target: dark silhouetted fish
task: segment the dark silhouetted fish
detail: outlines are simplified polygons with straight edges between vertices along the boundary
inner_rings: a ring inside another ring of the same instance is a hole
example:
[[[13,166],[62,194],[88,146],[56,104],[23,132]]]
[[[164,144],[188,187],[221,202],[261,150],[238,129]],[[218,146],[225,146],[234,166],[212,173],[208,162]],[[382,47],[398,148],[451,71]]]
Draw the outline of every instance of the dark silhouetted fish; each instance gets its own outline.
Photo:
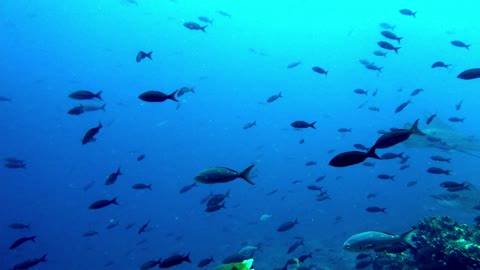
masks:
[[[184,256],[180,255],[174,255],[167,258],[163,260],[159,260],[159,268],[169,268],[173,266],[181,264],[181,263],[186,262],[191,263],[191,261],[189,257],[190,253],[188,253],[188,254]]]
[[[228,168],[222,167],[218,167],[208,168],[204,170],[195,176],[195,180],[196,180],[202,183],[209,184],[224,183],[232,181],[238,178],[242,178],[250,184],[254,184],[249,178],[249,172],[253,169],[254,165],[252,165],[247,168],[241,172],[236,171]]]
[[[46,258],[47,254],[46,254],[41,257],[42,258],[29,259],[17,264],[13,266],[13,270],[25,270],[35,266],[41,262],[46,262]]]
[[[392,32],[395,28],[395,26],[388,23],[382,22],[384,23],[380,23],[379,26],[383,28],[388,30],[392,30]]]
[[[461,101],[456,104],[455,107],[457,111],[461,109],[463,101],[462,99]]]
[[[301,61],[295,61],[297,62],[293,62],[287,65],[287,69],[290,69],[298,66],[303,62]]]
[[[15,230],[24,230],[28,229],[29,230],[31,225],[30,224],[14,223],[13,223],[8,225],[9,228]]]
[[[304,164],[307,166],[313,166],[317,165],[317,162],[315,161],[308,161]]]
[[[392,175],[383,174],[379,174],[378,176],[377,174],[377,178],[381,179],[382,180],[392,180],[392,181],[394,180],[394,176]]]
[[[191,22],[187,22],[183,24],[184,26],[185,27],[191,30],[202,30],[200,31],[206,32],[205,29],[208,25],[203,26],[203,27],[198,24],[199,23]]]
[[[179,97],[189,92],[195,93],[195,91],[193,87],[183,87],[179,89],[178,88],[177,96]]]
[[[316,66],[312,67],[312,70],[317,73],[321,74],[328,75],[328,71],[327,71],[320,67]]]
[[[438,68],[440,67],[447,68],[452,65],[450,64],[445,64],[445,63],[441,61],[436,61],[438,62],[433,63],[431,67],[432,68]]]
[[[480,78],[480,68],[476,68],[472,69],[469,69],[464,71],[460,73],[457,77],[458,78],[465,80],[470,80]]]
[[[11,98],[6,97],[2,96],[0,96],[0,101],[3,102],[11,102],[12,101]]]
[[[147,231],[147,228],[150,222],[150,220],[149,220],[139,228],[138,233],[139,234],[141,234]]]
[[[408,9],[400,9],[399,12],[404,15],[409,16],[411,16],[415,18],[416,17],[416,13],[418,12],[413,12],[412,10]]]
[[[398,50],[402,47],[396,47],[389,43],[384,41],[377,42],[377,44],[382,48],[388,50],[394,50],[396,54],[397,52],[398,54]]]
[[[468,45],[461,41],[457,40],[454,40],[452,41],[451,42],[452,45],[457,47],[466,48],[468,50],[471,45],[472,44]]]
[[[450,175],[451,170],[446,170],[436,167],[431,167],[427,169],[427,172],[433,174],[441,174]]]
[[[371,207],[367,207],[365,210],[368,212],[374,213],[381,212],[386,213],[386,208],[382,208],[375,206],[369,206]]]
[[[407,183],[407,187],[411,187],[416,185],[418,182],[417,180],[413,180],[415,181],[410,181]]]
[[[291,126],[295,128],[307,128],[312,127],[310,128],[316,129],[314,125],[315,125],[316,121],[312,122],[313,123],[308,123],[305,121],[299,120],[291,123]]]
[[[403,37],[399,37],[392,32],[388,31],[382,31],[381,34],[385,37],[392,40],[395,40],[400,44],[401,39],[403,39]]]
[[[243,127],[243,129],[246,129],[244,130],[248,129],[253,128],[251,127],[256,126],[256,121],[248,123],[246,123]]]
[[[146,189],[151,190],[152,190],[151,185],[152,187],[152,184],[148,185],[141,183],[136,183],[138,184],[134,184],[132,187],[133,189],[142,190]]]
[[[398,113],[405,109],[406,106],[411,103],[411,100],[407,100],[409,101],[404,102],[398,106],[395,110],[395,113]]]
[[[365,65],[365,69],[366,67],[367,69],[377,71],[382,72],[383,67],[379,67],[376,65],[372,63],[372,64]]]
[[[404,154],[403,152],[396,154],[398,153],[393,153],[389,152],[384,154],[381,156],[382,159],[387,160],[398,158],[403,158],[403,154]]]
[[[177,90],[172,93],[168,95],[159,91],[149,91],[145,92],[140,95],[139,94],[139,99],[140,99],[146,102],[163,102],[167,100],[168,99],[177,102],[179,101],[175,98],[175,96],[178,90]]]
[[[368,91],[361,89],[356,89],[355,88],[354,93],[364,95],[368,95]]]
[[[375,147],[372,147],[368,152],[352,151],[341,153],[335,156],[329,163],[330,166],[337,167],[345,167],[361,163],[366,159],[370,157],[371,158],[382,159],[376,155],[375,151]]]
[[[373,53],[374,55],[379,56],[386,57],[388,53],[380,50],[375,50]]]
[[[159,260],[150,260],[148,261],[147,261],[141,265],[140,269],[143,270],[147,270],[155,267],[159,264]]]
[[[117,171],[110,174],[106,177],[105,185],[111,185],[115,183],[118,178],[118,176],[122,175],[121,170],[120,172],[120,168],[118,168]]]
[[[280,94],[270,96],[267,100],[267,103],[269,103],[273,102],[279,98],[282,97],[281,92],[278,93]]]
[[[111,200],[99,200],[92,203],[88,208],[94,210],[103,208],[108,206],[112,204],[118,205],[117,199],[116,197]]]
[[[86,112],[100,111],[99,110],[106,112],[106,108],[105,110],[106,104],[100,105],[101,106],[94,104],[83,104],[81,105],[83,108],[85,113]]]
[[[433,114],[426,120],[426,124],[429,125],[433,120],[436,116],[436,114]]]
[[[219,210],[223,208],[227,208],[225,206],[225,202],[221,203],[223,204],[210,205],[209,204],[205,210],[205,212],[214,212]]]
[[[451,122],[464,122],[464,119],[466,118],[453,117],[451,117],[447,119]]]
[[[410,130],[403,129],[389,132],[382,135],[376,142],[374,146],[374,148],[383,149],[391,147],[399,143],[406,141],[412,134],[420,135],[422,136],[426,134],[424,133],[418,129],[418,122],[419,120],[417,119]]]
[[[100,130],[103,127],[101,123],[98,123],[100,124],[96,127],[89,129],[84,136],[82,140],[82,144],[86,144],[91,142],[95,142],[96,140],[94,137]]]
[[[140,161],[145,160],[143,159],[147,156],[144,154],[140,154],[136,159],[138,160],[136,161]]]
[[[339,128],[337,131],[341,133],[345,133],[350,132],[353,130],[350,128]]]
[[[214,262],[214,261],[213,257],[209,257],[211,258],[207,258],[200,261],[197,266],[200,268],[204,267],[208,265],[212,262]]]
[[[372,111],[379,112],[380,110],[380,108],[375,106],[369,106],[368,109]]]
[[[296,250],[296,249],[302,245],[304,245],[304,243],[303,239],[297,241],[289,247],[287,251],[287,254],[289,254]]]
[[[91,237],[99,234],[99,232],[95,231],[91,230],[93,231],[88,231],[82,234],[82,237]]]
[[[293,220],[295,221],[289,221],[284,223],[280,225],[277,229],[278,232],[283,232],[287,231],[291,229],[297,224],[298,224],[298,219]]]
[[[71,115],[80,115],[84,113],[85,112],[85,108],[81,105],[74,107],[70,109],[67,113]]]
[[[152,60],[152,55],[153,51],[151,51],[147,53],[143,52],[144,51],[139,51],[136,57],[136,61],[137,63],[141,61],[146,58],[150,58],[148,59]]]
[[[100,91],[97,93],[96,94],[86,90],[77,90],[79,91],[72,92],[69,96],[70,98],[80,100],[88,100],[96,98],[103,101],[102,97],[101,96],[102,91]]]
[[[418,88],[414,90],[413,90],[411,94],[409,95],[414,96],[415,96],[419,94],[420,92],[424,91],[424,89]]]
[[[179,191],[180,194],[186,193],[187,192],[192,189],[192,188],[197,186],[197,182],[195,182],[189,185],[183,186]]]
[[[33,236],[29,237],[24,237],[17,239],[14,243],[13,242],[9,248],[11,250],[12,250],[29,241],[35,242],[35,240],[36,236]]]
[[[207,206],[217,205],[224,201],[227,196],[229,199],[230,195],[230,190],[229,190],[224,194],[217,194],[213,195],[209,198],[207,202]]]
[[[446,158],[441,156],[435,155],[433,156],[430,157],[430,158],[435,161],[444,162],[450,163],[451,159],[452,158]]]

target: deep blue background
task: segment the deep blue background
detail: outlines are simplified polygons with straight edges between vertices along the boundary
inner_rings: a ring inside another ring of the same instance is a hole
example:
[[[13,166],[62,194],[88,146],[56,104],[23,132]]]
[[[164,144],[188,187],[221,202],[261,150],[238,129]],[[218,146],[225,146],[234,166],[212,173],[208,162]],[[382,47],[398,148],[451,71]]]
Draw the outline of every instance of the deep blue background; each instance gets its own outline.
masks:
[[[1,169],[0,268],[5,269],[21,261],[48,253],[47,262],[36,269],[103,269],[106,262],[113,261],[115,269],[135,269],[147,260],[190,251],[193,262],[212,256],[218,261],[239,250],[242,242],[265,245],[263,252],[256,254],[257,269],[280,267],[290,257],[284,254],[296,236],[304,236],[306,244],[293,255],[301,255],[319,248],[311,263],[336,269],[354,265],[353,255],[342,250],[342,242],[352,234],[367,230],[378,230],[401,233],[426,215],[451,215],[463,222],[471,222],[474,215],[441,207],[428,195],[441,192],[438,183],[445,180],[478,182],[478,159],[458,152],[445,153],[433,148],[410,148],[400,145],[388,150],[410,154],[410,169],[399,171],[398,161],[377,161],[374,168],[359,165],[343,169],[328,167],[328,161],[338,152],[351,150],[355,142],[371,146],[378,136],[376,130],[399,127],[418,118],[422,119],[420,129],[425,128],[425,118],[434,112],[442,122],[453,116],[466,117],[465,123],[449,124],[460,134],[476,136],[478,132],[478,81],[461,81],[455,77],[461,70],[479,66],[478,29],[471,23],[477,21],[476,1],[458,1],[441,7],[434,1],[426,1],[421,5],[412,0],[389,4],[372,1],[338,4],[322,1],[184,1],[138,1],[138,5],[125,1],[8,1],[0,3],[1,54],[0,95],[12,98],[13,102],[0,103],[0,157],[16,157],[27,161],[27,170]],[[197,187],[185,194],[179,194],[180,187],[191,183],[198,172],[207,167],[222,166],[241,170],[255,162],[255,187],[240,180],[222,185]],[[65,112],[81,103],[68,98],[68,94],[79,89],[102,90],[107,111],[71,116]],[[395,32],[404,37],[398,55],[390,51],[385,59],[372,54],[381,39],[381,21],[396,25]],[[170,93],[183,86],[195,87],[196,93],[183,95],[180,109],[171,101],[160,104],[146,104],[136,97],[141,93],[152,89]],[[232,196],[220,212],[208,214],[198,201],[210,192],[225,193],[230,188]],[[322,175],[328,175],[321,185],[329,191],[332,200],[316,203],[313,192],[304,187]],[[205,33],[186,29],[182,23],[197,20],[198,15],[213,18]],[[96,143],[81,145],[80,141],[86,130],[97,125],[100,120],[104,124]],[[92,201],[116,197],[121,205],[95,211],[86,209]],[[7,247],[18,237],[37,234],[37,242],[9,252]],[[294,120],[317,121],[317,129],[295,130],[289,126]],[[453,176],[433,176],[424,171],[434,165],[452,169]],[[105,177],[119,167],[124,173],[115,185],[104,186]],[[282,223],[296,218],[301,222],[291,231],[280,234],[275,229]],[[368,59],[385,68],[381,74],[359,65],[359,59]],[[15,222],[33,224],[30,232],[11,231],[6,225]],[[435,154],[453,157],[452,164],[434,164],[428,157]],[[363,210],[370,205],[386,206],[388,214],[371,214]],[[153,183],[153,191],[136,191],[129,187],[138,182]],[[153,59],[135,63],[138,50],[153,51]],[[149,218],[153,229],[140,237],[135,232]],[[450,69],[430,69],[431,63],[440,60],[453,65]],[[355,88],[379,91],[376,97],[353,94]],[[472,45],[470,50],[452,46],[449,42],[456,38]],[[403,16],[397,10],[407,7],[418,11],[417,18]],[[411,98],[413,102],[400,114],[393,113],[397,105]],[[329,71],[328,77],[311,72],[311,66],[320,66]],[[395,174],[395,181],[381,181],[375,176],[381,173]],[[104,230],[110,219],[119,219],[120,226],[110,231]],[[281,91],[284,97],[267,105],[265,99]],[[98,237],[82,238],[81,234],[89,230],[100,231]],[[300,60],[303,64],[293,69],[286,69],[287,64]],[[257,121],[255,128],[243,130],[243,124]],[[85,193],[82,187],[93,180],[97,183]],[[424,91],[412,99],[410,92],[422,87]],[[378,192],[378,199],[366,200],[366,194]],[[231,18],[218,15],[218,9],[232,13]],[[381,107],[379,114],[365,108],[372,105]],[[305,161],[317,160],[318,166],[305,167]],[[352,128],[352,133],[340,134],[337,128]],[[128,232],[124,228],[127,223],[137,223],[136,227]],[[147,154],[144,162],[135,161],[140,152]],[[271,220],[259,221],[261,214],[272,214]],[[406,182],[419,180],[416,187],[406,188]],[[455,112],[455,105],[464,99],[462,110]],[[270,197],[264,194],[276,188],[280,191]],[[356,107],[367,100],[368,104],[362,110]],[[144,245],[135,246],[141,239],[149,239]],[[177,269],[192,269],[193,265],[182,265]],[[342,222],[335,223],[336,216],[343,216]],[[297,143],[302,137],[306,144]]]

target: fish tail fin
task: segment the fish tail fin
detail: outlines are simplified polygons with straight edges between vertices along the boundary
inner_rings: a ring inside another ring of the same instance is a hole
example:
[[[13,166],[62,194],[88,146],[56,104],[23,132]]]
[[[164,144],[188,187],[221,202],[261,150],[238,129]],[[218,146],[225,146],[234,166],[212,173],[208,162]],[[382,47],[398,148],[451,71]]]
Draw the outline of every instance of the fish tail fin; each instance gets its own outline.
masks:
[[[397,40],[400,45],[401,39],[403,39],[403,37],[399,37]]]
[[[35,240],[37,236],[33,236],[29,238],[31,239],[30,240],[33,242],[35,242]]]
[[[206,32],[205,29],[208,25],[206,25],[200,28],[200,30],[203,30],[201,31]]]
[[[420,135],[422,136],[427,135],[419,129],[418,126],[419,119],[417,119],[414,124],[410,130],[410,133],[413,134]]]
[[[192,87],[191,90],[192,93],[196,93],[194,89],[196,88],[194,87]]]
[[[317,122],[318,121],[313,121],[315,122],[312,122],[309,126],[313,128],[314,129],[316,129],[315,125]]]
[[[377,70],[381,73],[383,68],[385,67],[379,67]]]
[[[412,237],[414,237],[417,230],[414,229],[402,234],[400,237],[403,243],[410,247],[410,248],[417,249],[417,247],[415,243],[413,241]]]
[[[386,209],[387,208],[381,208],[381,212],[385,213],[386,214],[387,214]]]
[[[182,260],[187,262],[191,263],[191,261],[189,257],[190,253],[187,254],[187,255],[182,258]]]
[[[249,184],[254,185],[254,184],[249,178],[249,174],[255,165],[250,165],[250,166],[240,173],[239,176],[241,178],[248,182]]]
[[[327,76],[329,71],[325,71],[325,76]]]
[[[119,205],[117,201],[117,197],[116,197],[111,200],[111,204]]]
[[[95,97],[102,101],[103,101],[102,96],[101,98],[102,90],[99,91],[99,92],[95,94]]]
[[[376,147],[374,146],[370,148],[367,153],[367,157],[369,157],[377,159],[382,159],[375,153]]]
[[[394,50],[396,54],[398,54],[398,50],[402,47],[395,47]]]
[[[294,222],[294,224],[299,224],[298,219],[297,217]]]
[[[417,12],[413,12],[412,15],[412,17],[416,18],[416,16]]]
[[[46,258],[47,254],[45,254],[38,260],[41,262],[46,262]]]
[[[104,111],[105,112],[106,112],[106,108],[105,110],[106,104],[103,104],[100,108],[100,110]]]
[[[178,91],[177,89],[176,91],[175,91],[169,95],[168,96],[167,98],[176,102],[179,102],[175,97]]]
[[[148,185],[147,184],[147,189],[152,190],[152,184]]]
[[[445,170],[445,174],[447,175],[451,175],[451,170]]]
[[[151,52],[145,54],[145,57],[150,58],[148,59],[152,60],[152,56],[151,58],[153,51],[149,51]]]
[[[99,124],[97,128],[102,128],[103,126],[101,122],[99,122]]]
[[[231,198],[230,193],[230,189],[226,192],[225,197],[230,198]]]
[[[122,171],[121,173],[120,168],[118,168],[116,172],[117,175],[122,175]]]

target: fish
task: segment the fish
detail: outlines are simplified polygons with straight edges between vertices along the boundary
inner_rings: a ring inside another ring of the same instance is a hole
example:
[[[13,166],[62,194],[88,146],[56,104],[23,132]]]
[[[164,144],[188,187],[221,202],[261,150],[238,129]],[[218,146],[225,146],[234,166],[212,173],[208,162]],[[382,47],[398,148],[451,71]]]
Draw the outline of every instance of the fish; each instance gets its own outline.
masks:
[[[106,229],[112,229],[118,226],[119,224],[119,220],[111,219],[110,221],[109,219],[109,223],[106,227]]]
[[[270,96],[267,100],[267,103],[269,103],[273,102],[278,99],[278,98],[283,97],[280,91],[279,94]]]
[[[207,209],[206,207],[205,212],[214,212],[219,210],[223,208],[227,208],[225,206],[225,202],[221,203],[223,204],[207,205]]]
[[[178,90],[177,90],[172,93],[168,95],[162,92],[158,91],[152,91],[147,91],[139,95],[138,98],[146,102],[163,102],[167,100],[171,100],[175,102],[179,102],[178,101],[175,97],[176,94]]]
[[[150,218],[146,223],[141,226],[138,231],[138,234],[141,234],[147,231],[147,228],[150,222]]]
[[[391,246],[395,244],[403,244],[409,247],[417,248],[413,242],[412,238],[415,234],[417,230],[412,230],[400,235],[396,235],[388,233],[376,231],[368,231],[360,233],[353,235],[346,240],[343,245],[343,249],[352,252],[363,252],[385,248]]]
[[[413,90],[411,94],[409,95],[414,96],[415,96],[419,94],[420,92],[424,91],[424,89],[418,88],[414,90]]]
[[[78,100],[88,100],[96,98],[102,101],[103,101],[102,96],[101,98],[102,91],[97,92],[96,94],[91,92],[87,90],[79,90],[71,93],[69,95],[70,98]]]
[[[139,161],[141,161],[145,159],[146,155],[144,154],[139,154],[141,155],[137,156],[136,160]]]
[[[430,158],[435,161],[444,162],[450,163],[450,162],[452,158],[446,158],[441,156],[435,155],[433,156],[430,157]]]
[[[448,69],[449,66],[451,66],[451,64],[445,64],[445,63],[441,61],[436,61],[438,62],[434,62],[431,67],[432,68],[436,68],[443,67]]]
[[[13,270],[25,270],[35,266],[40,263],[42,262],[46,262],[46,258],[47,254],[44,254],[42,257],[33,259],[29,259],[22,262],[14,265],[12,269]]]
[[[304,121],[300,120],[299,120],[291,123],[291,126],[295,128],[307,128],[312,127],[310,128],[316,129],[314,125],[316,124],[316,121],[315,121],[311,123],[310,124]]]
[[[204,32],[206,32],[205,29],[208,25],[202,26],[201,27],[198,23],[192,22],[186,22],[182,25],[187,28],[191,30],[200,30]]]
[[[396,47],[389,43],[384,41],[377,42],[377,44],[382,48],[388,50],[392,50],[396,52],[394,53],[398,53],[398,50],[402,47]]]
[[[367,151],[370,149],[362,144],[354,144],[354,146],[353,144],[354,148],[361,150]]]
[[[326,76],[328,75],[328,71],[327,71],[320,67],[316,66],[312,67],[312,70],[317,73],[322,74],[324,74]]]
[[[301,61],[295,61],[297,62],[293,62],[287,65],[287,69],[288,69],[294,68],[298,66],[303,62]]]
[[[366,68],[370,70],[372,70],[382,72],[383,67],[379,67],[374,64],[367,64],[369,65],[365,65],[365,69]]]
[[[141,190],[146,190],[144,189],[152,190],[152,184],[148,185],[141,183],[137,183],[132,186],[132,189]]]
[[[394,176],[392,175],[383,174],[379,174],[378,176],[377,174],[377,178],[381,179],[382,180],[392,180],[392,181],[394,180]]]
[[[393,31],[395,28],[395,26],[388,23],[382,22],[384,23],[380,23],[379,26],[383,28],[388,30],[388,29]]]
[[[341,133],[345,133],[350,132],[353,130],[350,128],[339,128],[337,131]]]
[[[179,97],[189,92],[195,93],[194,89],[193,87],[189,88],[191,87],[183,87],[177,90],[177,97]]]
[[[85,112],[85,108],[81,105],[77,106],[76,106],[70,109],[67,113],[71,115],[80,115],[84,113]]]
[[[89,112],[98,111],[100,110],[106,112],[106,108],[105,110],[106,104],[99,106],[95,104],[83,104],[79,106],[82,106],[84,110],[84,112]]]
[[[373,53],[374,55],[379,56],[386,57],[388,53],[380,50],[375,50]]]
[[[217,13],[221,15],[226,17],[231,18],[231,14],[227,13],[229,12],[221,11],[217,11]]]
[[[464,187],[468,187],[468,185],[464,183],[460,183],[451,181],[448,181],[440,183],[440,186],[444,188],[453,188]]]
[[[82,140],[82,144],[84,145],[91,142],[95,142],[96,140],[94,137],[100,130],[103,127],[101,123],[98,123],[100,124],[96,127],[89,129],[84,136]]]
[[[214,195],[211,191],[209,194],[201,199],[200,204],[204,204],[205,203],[213,197],[211,196],[215,196]]]
[[[464,100],[459,101],[455,106],[455,107],[457,111],[461,109],[463,101]],[[479,72],[480,74],[480,69]]]
[[[426,121],[426,124],[429,125],[433,120],[436,116],[436,114],[433,114],[430,116],[429,117]]]
[[[246,123],[243,127],[244,130],[249,129],[255,126],[256,126],[256,121],[252,121],[254,122]]]
[[[92,203],[88,208],[88,209],[95,210],[103,208],[108,206],[112,204],[117,205],[119,205],[117,201],[117,199],[116,197],[111,200],[99,200]]]
[[[106,177],[105,185],[111,185],[115,183],[118,178],[118,176],[122,175],[121,170],[120,172],[120,168],[118,168],[117,171],[110,174]]]
[[[419,181],[415,180],[413,181],[409,181],[406,185],[407,187],[411,187],[416,185],[418,182]]]
[[[395,40],[400,44],[401,39],[403,39],[403,37],[399,37],[392,32],[386,30],[381,32],[381,35],[389,39],[394,40]]]
[[[451,171],[450,170],[446,170],[436,167],[431,167],[427,169],[427,172],[431,174],[441,174],[450,175]]]
[[[474,69],[469,69],[462,72],[457,76],[457,78],[465,80],[470,80],[480,78],[480,68],[472,68]]]
[[[402,170],[406,170],[404,169],[410,168],[410,165],[403,165],[398,169]]]
[[[13,242],[9,248],[9,250],[12,250],[29,241],[35,242],[35,240],[37,236],[33,236],[29,237],[24,237],[17,239],[14,243]]]
[[[304,245],[304,243],[303,239],[301,239],[297,241],[288,248],[287,253],[288,254],[289,254],[296,250],[299,246]]]
[[[136,60],[137,63],[141,61],[146,58],[150,58],[148,59],[152,60],[152,55],[153,51],[151,51],[147,53],[143,52],[144,51],[140,51],[137,53]]]
[[[411,100],[409,100],[407,101],[402,103],[395,109],[395,113],[398,113],[405,109],[406,106],[411,103]]]
[[[405,141],[413,134],[422,136],[427,135],[421,131],[418,127],[418,124],[419,120],[417,119],[414,123],[412,127],[409,129],[404,129],[393,131],[388,132],[382,135],[376,142],[372,148],[384,149],[387,148],[391,147],[397,144]]]
[[[287,231],[291,229],[297,224],[298,224],[298,219],[293,220],[295,221],[290,221],[283,223],[277,228],[277,232],[283,232]]]
[[[367,195],[367,199],[376,198],[377,197],[377,193],[371,193]]]
[[[449,121],[458,123],[459,122],[464,122],[464,119],[466,118],[452,117],[451,117],[447,119],[449,120]]]
[[[186,254],[188,255],[174,255],[169,257],[165,259],[164,260],[160,259],[158,264],[159,268],[169,268],[173,266],[178,265],[184,262],[192,263],[189,257],[190,253]]]
[[[322,191],[323,189],[322,187],[314,185],[309,185],[308,184],[307,189],[315,191]]]
[[[12,223],[8,225],[8,228],[15,230],[24,230],[28,229],[29,231],[31,224],[16,223]]]
[[[400,154],[394,153],[389,152],[384,154],[380,157],[385,160],[386,160],[398,158],[403,158],[403,154],[404,154],[403,152],[399,153]]]
[[[330,160],[329,165],[335,167],[345,167],[357,164],[362,162],[369,158],[381,159],[375,152],[376,147],[372,147],[366,152],[354,151],[344,152],[337,155],[333,158]]]
[[[314,258],[312,257],[312,253],[310,253],[306,255],[302,255],[298,257],[299,262],[303,263],[306,259],[310,258]]]
[[[213,23],[213,19],[211,19],[205,16],[199,16],[198,19],[200,21],[211,24]]]
[[[386,213],[386,208],[382,208],[375,206],[369,206],[371,207],[367,207],[365,210],[368,212],[374,213],[381,212]]]
[[[145,270],[150,269],[156,267],[159,263],[160,260],[151,260],[147,261],[140,266],[140,268],[141,270]]]
[[[0,101],[3,102],[12,102],[12,99],[7,97],[1,96],[0,97]]]
[[[456,40],[454,40],[450,42],[453,46],[464,48],[467,48],[465,49],[469,50],[469,48],[471,45],[472,44],[468,45],[462,41]]]
[[[406,9],[400,9],[399,12],[404,15],[409,16],[411,16],[415,18],[416,17],[416,13],[418,12],[413,12],[412,10],[408,9],[404,8]]]
[[[356,89],[355,88],[354,93],[364,95],[368,95],[368,91],[361,89]]]
[[[187,192],[192,189],[192,188],[197,186],[197,182],[193,182],[193,183],[182,187],[179,191],[180,194],[186,193]]]
[[[315,161],[309,161],[304,164],[307,166],[313,166],[317,165],[317,162]]]
[[[99,234],[99,232],[95,231],[88,231],[84,233],[83,232],[82,237],[91,237]]]
[[[197,267],[201,268],[206,266],[210,264],[211,262],[215,262],[214,261],[213,257],[209,257],[211,258],[207,258],[200,261],[197,265]]]
[[[223,202],[225,199],[230,197],[230,190],[229,190],[224,194],[217,194],[213,195],[209,198],[207,202],[207,206],[210,206],[217,205]]]
[[[207,184],[226,183],[234,180],[240,177],[253,186],[255,184],[249,179],[249,174],[255,165],[251,165],[244,170],[240,172],[224,167],[214,167],[205,169],[195,176],[195,180],[199,182]]]

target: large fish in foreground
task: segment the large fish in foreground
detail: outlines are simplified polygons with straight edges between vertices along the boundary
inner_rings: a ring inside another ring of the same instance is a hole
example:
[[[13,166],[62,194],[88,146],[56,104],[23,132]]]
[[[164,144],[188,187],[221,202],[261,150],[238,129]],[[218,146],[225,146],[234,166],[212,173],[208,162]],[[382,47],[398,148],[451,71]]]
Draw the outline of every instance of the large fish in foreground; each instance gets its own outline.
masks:
[[[383,232],[375,231],[367,231],[362,233],[356,234],[350,237],[344,242],[343,247],[345,250],[353,252],[363,252],[373,250],[388,250],[388,247],[394,246],[400,244],[402,244],[406,246],[415,248],[415,244],[412,242],[412,238],[417,230],[413,230],[408,232],[401,235],[395,235]]]
[[[413,134],[424,136],[425,135],[427,135],[420,130],[419,131],[418,124],[419,121],[418,118],[410,129],[401,129],[389,132],[384,134],[378,139],[373,147],[379,149],[383,149],[391,147],[397,144],[405,141]]]
[[[330,166],[337,167],[345,167],[361,163],[370,157],[371,158],[381,159],[375,152],[375,147],[372,147],[368,152],[354,151],[352,151],[341,153],[334,157],[329,163]]]
[[[249,178],[249,174],[252,169],[255,165],[252,165],[247,168],[241,172],[236,171],[228,168],[222,167],[214,167],[205,169],[195,176],[195,180],[199,182],[207,184],[226,183],[234,180],[238,178],[242,178],[250,184],[254,184]]]

